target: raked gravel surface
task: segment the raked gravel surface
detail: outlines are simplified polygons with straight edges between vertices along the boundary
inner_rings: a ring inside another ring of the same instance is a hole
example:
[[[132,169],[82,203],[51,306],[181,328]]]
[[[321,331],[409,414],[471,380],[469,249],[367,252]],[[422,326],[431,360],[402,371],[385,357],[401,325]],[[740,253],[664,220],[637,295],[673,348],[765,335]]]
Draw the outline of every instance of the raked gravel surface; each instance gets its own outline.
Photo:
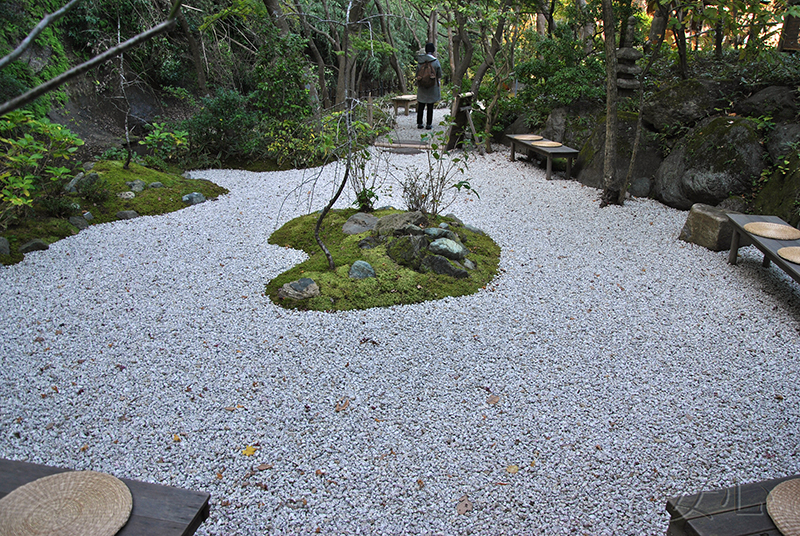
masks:
[[[0,456],[210,492],[211,512],[198,535],[323,534],[500,535],[515,534],[657,535],[667,532],[666,500],[672,496],[800,473],[800,287],[775,267],[763,268],[753,247],[742,248],[739,266],[727,265],[727,255],[676,240],[687,214],[646,199],[630,199],[621,207],[599,208],[599,191],[569,180],[544,181],[544,171],[525,161],[510,162],[507,148],[474,160],[466,176],[481,197],[463,196],[446,211],[488,232],[503,249],[498,276],[476,295],[406,306],[339,313],[297,312],[276,307],[264,295],[264,284],[304,258],[304,253],[266,243],[271,232],[290,218],[321,208],[337,168],[270,173],[218,170],[192,172],[228,188],[230,195],[174,213],[95,226],[0,271]],[[394,172],[426,163],[422,154],[389,156]],[[403,205],[400,199],[382,190],[379,204]],[[462,515],[457,506],[466,496],[473,508]],[[348,206],[354,196],[347,190],[338,207]],[[318,180],[309,206],[310,180]]]

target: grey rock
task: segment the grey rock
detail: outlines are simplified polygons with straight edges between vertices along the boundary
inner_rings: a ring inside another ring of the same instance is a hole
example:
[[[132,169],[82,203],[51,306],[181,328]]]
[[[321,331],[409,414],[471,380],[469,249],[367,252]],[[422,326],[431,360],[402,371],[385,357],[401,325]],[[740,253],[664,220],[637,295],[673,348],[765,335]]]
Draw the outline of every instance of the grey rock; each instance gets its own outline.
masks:
[[[321,295],[320,294],[320,290],[317,284],[310,278],[301,278],[301,279],[283,285],[278,292],[278,297],[282,299],[290,298],[291,299],[300,300]]]
[[[461,261],[462,265],[469,270],[474,270],[477,268],[477,264],[473,261],[470,259],[466,258]]]
[[[183,202],[188,205],[196,205],[202,203],[206,201],[206,199],[202,193],[196,192],[192,192],[194,193],[184,195],[182,198]]]
[[[445,238],[458,242],[460,242],[458,235],[454,232],[448,229],[437,227],[432,228],[427,228],[424,230],[424,234],[432,239]]]
[[[49,245],[40,239],[34,239],[24,244],[19,247],[19,253],[26,254],[33,251],[41,251],[49,249]]]
[[[676,128],[693,125],[697,122],[713,113],[715,108],[720,104],[721,83],[704,80],[691,79],[675,83],[653,95],[645,104],[643,108],[643,118],[646,123],[652,125],[658,133]]]
[[[753,178],[758,177],[764,167],[764,152],[755,123],[747,118],[726,116],[707,120],[696,128],[677,145],[657,170],[654,185],[654,197],[663,203],[675,208],[689,210],[694,203],[702,203],[714,206],[732,195],[739,195],[750,189]]]
[[[629,191],[632,196],[639,197],[648,197],[652,191],[653,183],[653,178],[641,176],[633,179],[629,187]]]
[[[417,211],[413,212],[398,213],[385,216],[379,219],[375,227],[375,230],[379,236],[396,236],[398,230],[409,224],[420,226],[424,224],[426,219],[422,212]]]
[[[126,200],[130,200],[135,198],[135,193],[131,191],[127,191],[125,192],[119,192],[115,195],[121,199]]]
[[[153,189],[159,188],[163,188],[163,183],[160,182],[160,181],[156,181],[151,183],[148,185],[148,188]]]
[[[371,214],[359,212],[351,216],[345,223],[342,228],[342,232],[348,235],[353,235],[371,231],[374,229],[378,221],[377,217]]]
[[[418,236],[424,234],[424,232],[422,228],[416,225],[412,224],[407,224],[401,228],[396,231],[396,234],[401,235],[413,235]]]
[[[192,175],[190,171],[185,171],[182,175],[183,178],[191,180],[192,179]]]
[[[422,260],[421,267],[422,271],[427,272],[432,272],[441,275],[445,275],[456,278],[465,278],[469,276],[468,272],[455,262],[445,257],[438,255],[429,255]]]
[[[349,277],[353,279],[361,279],[372,278],[376,276],[375,270],[368,262],[361,260],[356,260],[351,266],[349,270]]]
[[[440,255],[453,260],[460,260],[466,257],[469,252],[462,244],[447,238],[439,238],[432,242],[428,247],[429,250],[436,255]]]
[[[679,236],[680,240],[700,245],[714,251],[722,251],[730,248],[732,235],[734,228],[727,215],[726,211],[707,205],[698,203],[693,205],[690,210],[685,224]]]
[[[143,180],[137,179],[135,180],[126,182],[126,184],[130,190],[136,193],[143,192],[147,185]]]
[[[449,229],[450,227],[450,225],[446,222],[441,222],[438,226],[439,228],[444,229]]]
[[[794,88],[780,86],[770,86],[739,102],[734,106],[734,110],[737,114],[756,117],[770,115],[774,120],[785,121],[795,121],[798,109],[796,101]]]
[[[444,217],[453,221],[455,224],[459,225],[463,225],[463,221],[461,221],[458,217],[451,213],[444,215]]]
[[[726,212],[741,213],[746,212],[747,208],[747,203],[743,198],[739,197],[729,197],[717,205],[717,208]]]
[[[380,241],[376,238],[371,236],[358,241],[358,247],[362,249],[372,249],[380,245]]]
[[[483,235],[487,234],[484,231],[477,227],[468,224],[464,224],[464,229],[479,235]]]
[[[83,179],[85,175],[83,172],[80,172],[64,186],[64,191],[67,193],[77,193],[77,184]]]
[[[390,241],[387,245],[387,255],[398,264],[409,267],[413,269],[419,269],[420,262],[430,242],[428,238],[424,236],[412,236],[408,235],[396,238]]]
[[[567,125],[567,121],[569,113],[567,109],[562,107],[563,108],[556,108],[551,111],[545,123],[545,126],[541,133],[542,136],[550,140],[564,143]]]
[[[577,159],[576,166],[578,170],[577,179],[582,184],[595,188],[602,189],[604,185],[603,180],[605,137],[605,121],[595,127]],[[636,134],[637,117],[633,114],[619,113],[618,118],[616,153],[614,160],[615,171],[616,177],[626,177]],[[631,181],[632,183],[641,178],[652,179],[655,172],[662,163],[661,150],[656,141],[642,131],[639,138],[639,147]]]
[[[642,68],[635,64],[631,65],[619,63],[617,67],[617,72],[623,74],[631,75],[633,76],[637,76],[642,73]]]
[[[90,221],[95,218],[94,217],[91,213],[91,212],[86,211],[83,215],[84,219],[88,221]]]
[[[95,165],[94,162],[88,161],[90,162],[84,162],[83,165],[84,170],[89,171],[91,171]]]
[[[617,59],[630,62],[636,62],[643,57],[643,53],[636,49],[627,47],[623,47],[616,50]]]
[[[10,255],[10,244],[8,240],[4,237],[0,237],[0,255]]]
[[[773,162],[777,162],[779,158],[785,157],[789,154],[792,145],[800,142],[800,124],[796,122],[785,123],[777,124],[773,130],[769,133],[766,145],[769,154]]]
[[[82,216],[73,216],[68,219],[69,223],[76,227],[80,230],[83,230],[89,227],[87,220]]]
[[[634,79],[621,78],[617,78],[616,82],[618,87],[621,89],[636,89],[640,87],[640,83],[638,80]]]
[[[117,219],[126,220],[133,219],[139,217],[139,215],[136,211],[132,210],[123,210],[125,211],[120,211],[116,213],[116,215]]]

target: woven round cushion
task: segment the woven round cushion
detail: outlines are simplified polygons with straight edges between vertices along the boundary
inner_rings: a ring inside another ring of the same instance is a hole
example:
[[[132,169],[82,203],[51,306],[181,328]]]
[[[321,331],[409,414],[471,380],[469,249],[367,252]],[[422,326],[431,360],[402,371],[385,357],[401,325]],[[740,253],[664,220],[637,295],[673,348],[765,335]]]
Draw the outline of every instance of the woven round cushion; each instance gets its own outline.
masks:
[[[800,247],[784,247],[777,250],[779,256],[793,263],[800,264]]]
[[[111,475],[92,471],[72,471],[44,477],[19,487],[0,500],[0,536],[42,536],[46,535],[73,536],[113,536],[126,524],[132,508],[132,498],[129,490],[123,482]]]
[[[532,145],[534,145],[542,147],[557,147],[562,146],[562,144],[558,142],[546,140],[541,140],[543,141],[538,141],[532,142]]]
[[[542,136],[538,135],[530,134],[526,134],[528,135],[515,135],[514,138],[521,141],[536,141],[541,140],[544,138]]]
[[[782,482],[771,491],[767,497],[766,504],[768,513],[777,527],[784,536],[800,536],[800,479],[793,479]]]
[[[800,230],[785,224],[766,222],[752,222],[745,225],[744,228],[747,232],[759,236],[779,240],[795,240],[800,239]]]

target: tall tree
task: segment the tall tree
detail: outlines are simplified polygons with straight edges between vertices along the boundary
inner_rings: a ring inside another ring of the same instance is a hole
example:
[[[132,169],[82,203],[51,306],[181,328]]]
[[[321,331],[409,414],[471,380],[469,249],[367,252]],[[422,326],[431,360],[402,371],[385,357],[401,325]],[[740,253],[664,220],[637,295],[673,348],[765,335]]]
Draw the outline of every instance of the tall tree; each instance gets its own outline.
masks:
[[[615,171],[617,124],[617,69],[613,6],[611,0],[602,0],[603,28],[605,44],[606,68],[606,120],[603,181],[604,187],[601,200],[601,208],[610,204],[620,204],[620,199],[624,199],[624,195],[618,182]]]

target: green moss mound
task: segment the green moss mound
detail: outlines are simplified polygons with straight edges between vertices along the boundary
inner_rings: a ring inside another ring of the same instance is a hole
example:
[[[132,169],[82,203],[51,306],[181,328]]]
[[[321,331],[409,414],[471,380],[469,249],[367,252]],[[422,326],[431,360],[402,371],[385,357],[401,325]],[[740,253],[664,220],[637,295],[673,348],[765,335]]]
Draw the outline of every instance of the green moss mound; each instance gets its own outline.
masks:
[[[131,163],[128,170],[123,168],[123,162],[115,161],[100,161],[91,170],[98,173],[108,193],[107,198],[101,202],[93,202],[77,194],[62,195],[59,203],[74,204],[81,208],[73,210],[73,215],[79,215],[86,211],[91,212],[93,219],[87,223],[92,225],[116,220],[118,211],[133,210],[140,215],[156,215],[176,211],[186,207],[182,200],[183,195],[195,192],[201,193],[207,198],[214,198],[227,193],[227,190],[209,181],[201,179],[186,179],[180,176],[161,172]],[[8,265],[20,262],[24,256],[18,250],[20,246],[34,239],[40,239],[49,244],[77,233],[79,229],[68,222],[68,217],[51,217],[38,206],[36,211],[1,233],[9,240],[11,255],[0,255],[0,263]],[[125,183],[140,180],[148,184],[159,182],[164,186],[160,188],[147,188],[132,200],[122,200],[115,194],[131,190]]]
[[[268,243],[302,250],[309,255],[308,259],[272,280],[266,285],[266,293],[272,301],[281,307],[300,310],[337,311],[418,303],[450,296],[459,296],[473,294],[488,284],[497,273],[501,248],[487,235],[478,234],[455,225],[451,227],[470,251],[469,258],[477,263],[477,268],[469,272],[469,277],[461,279],[430,273],[420,273],[395,263],[387,256],[385,242],[371,249],[360,249],[358,243],[372,234],[366,233],[348,236],[340,230],[349,217],[356,213],[355,208],[331,212],[324,220],[320,235],[332,255],[337,269],[330,272],[327,259],[315,241],[313,233],[318,217],[316,213],[298,217],[288,222],[270,236]],[[321,296],[304,300],[278,299],[278,291],[283,285],[304,277],[313,279],[320,288]],[[359,280],[348,278],[349,267],[357,260],[367,261],[375,269],[376,277]],[[454,223],[448,217],[435,217],[428,222],[428,226],[437,226],[443,222]],[[376,217],[382,217],[398,210],[376,211]]]

